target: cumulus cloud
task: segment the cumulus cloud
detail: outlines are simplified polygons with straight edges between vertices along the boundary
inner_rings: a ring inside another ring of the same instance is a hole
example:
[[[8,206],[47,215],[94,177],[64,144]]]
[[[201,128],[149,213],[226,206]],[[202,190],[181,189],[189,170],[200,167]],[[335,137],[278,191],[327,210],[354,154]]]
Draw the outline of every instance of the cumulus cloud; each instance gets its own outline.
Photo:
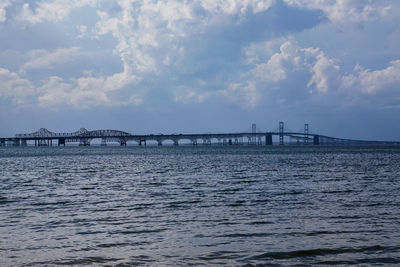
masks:
[[[242,29],[260,31],[269,25],[253,25],[240,28],[241,24],[259,22],[246,17],[275,16],[266,12],[278,1],[274,0],[196,0],[190,1],[166,0],[152,1],[118,0],[114,1],[90,0],[53,1],[43,0],[34,2],[17,2],[21,9],[19,19],[32,24],[29,28],[40,27],[45,23],[60,22],[69,16],[74,9],[90,6],[95,8],[92,12],[91,24],[84,25],[82,19],[73,26],[73,33],[67,36],[79,38],[87,35],[89,28],[94,39],[87,38],[71,40],[72,48],[35,49],[26,54],[27,60],[14,68],[19,70],[18,74],[10,72],[6,75],[17,84],[23,81],[36,92],[35,96],[41,106],[55,106],[63,103],[76,107],[107,106],[123,104],[139,105],[145,100],[141,91],[150,90],[157,91],[165,82],[173,96],[169,101],[188,103],[202,103],[212,98],[235,103],[246,108],[255,108],[266,98],[276,98],[280,101],[286,97],[302,93],[302,97],[312,95],[328,97],[339,88],[360,88],[360,94],[371,94],[390,86],[384,83],[393,80],[392,84],[398,82],[394,77],[399,64],[394,60],[386,70],[371,70],[358,67],[349,73],[343,75],[341,65],[343,56],[328,50],[322,41],[315,45],[314,40],[296,41],[296,32],[289,35],[246,35]],[[339,23],[373,21],[388,14],[390,6],[385,3],[374,1],[338,0],[327,1],[315,0],[282,0],[289,6],[277,5],[274,11],[298,12],[299,8],[322,10],[332,24]],[[110,49],[120,60],[118,67],[95,66],[90,73],[67,78],[60,74],[50,77],[38,77],[30,82],[21,77],[37,69],[48,69],[73,61],[79,62],[78,55],[86,53],[96,45],[100,46],[104,40],[114,47],[102,47],[102,52]],[[5,11],[11,2],[7,0],[0,3],[0,21],[5,20]],[[195,83],[196,75],[201,76],[205,83]],[[199,42],[207,42],[208,48],[200,47]],[[243,53],[243,62],[239,60],[240,48]],[[236,56],[235,67],[230,60]],[[220,80],[211,86],[214,78]],[[156,85],[155,89],[150,86],[151,82]],[[295,23],[289,19],[284,23]],[[127,91],[123,98],[118,96]],[[346,66],[355,64],[346,62]]]
[[[79,47],[72,47],[68,48],[61,48],[50,51],[42,49],[30,51],[27,55],[29,60],[23,64],[20,68],[20,72],[24,72],[28,70],[40,69],[53,67],[55,65],[60,65],[72,60],[77,56],[80,50]]]
[[[338,86],[340,73],[339,72],[340,68],[337,64],[337,60],[327,57],[324,52],[317,48],[305,48],[303,50],[306,56],[312,57],[314,62],[309,67],[311,71],[312,75],[310,80],[307,85],[307,87],[315,86],[316,90],[321,93],[327,93],[329,88],[337,88]]]
[[[12,99],[13,103],[20,105],[26,103],[30,98],[36,94],[36,88],[32,85],[30,81],[22,78],[15,72],[11,72],[7,69],[3,68],[0,68],[0,98]]]
[[[342,86],[343,88],[359,92],[370,95],[381,93],[389,91],[394,91],[400,97],[400,60],[395,60],[390,62],[388,67],[384,69],[378,70],[374,70],[366,69],[357,64],[353,72],[342,77]]]
[[[218,97],[240,105],[242,107],[251,109],[256,107],[272,94],[278,96],[278,100],[282,101],[291,95],[310,95],[315,92],[319,94],[326,94],[330,91],[334,91],[338,89],[340,78],[340,68],[337,64],[337,60],[329,57],[319,48],[302,48],[294,40],[284,40],[278,39],[282,42],[277,48],[278,52],[270,53],[277,42],[269,42],[261,44],[251,44],[247,47],[243,49],[245,55],[251,58],[244,58],[244,64],[248,65],[252,68],[232,79],[226,87],[213,91],[204,91],[191,89],[186,91],[178,90],[178,96],[174,101],[191,102],[202,102],[211,97]],[[297,81],[300,75],[308,78],[308,83],[301,84],[302,81]],[[254,50],[259,52],[260,58],[254,58]],[[266,48],[265,52],[261,52],[260,48]],[[291,87],[294,83],[298,86],[295,88]],[[305,92],[298,92],[302,90]]]
[[[84,76],[77,79],[66,81],[60,77],[55,76],[51,77],[41,86],[39,90],[42,94],[38,97],[39,105],[45,107],[56,107],[61,104],[65,105],[69,105],[79,109],[84,109],[95,106],[109,106],[132,105],[139,105],[142,101],[141,97],[137,94],[132,94],[128,99],[114,98],[111,97],[112,92],[116,91],[136,82],[136,77],[124,71],[125,72],[118,73],[105,77],[101,77]]]
[[[133,4],[134,1],[117,1],[122,11],[116,16],[111,16],[107,12],[97,11],[100,19],[96,26],[97,32],[99,36],[110,33],[119,41],[115,50],[117,52],[125,66],[130,66],[137,73],[145,73],[152,72],[157,73],[160,64],[169,64],[173,55],[179,55],[181,49],[176,42],[177,38],[182,38],[187,33],[183,29],[186,22],[192,20],[192,13],[190,4],[186,1],[183,3],[176,1],[161,1],[155,2],[147,1]]]
[[[112,16],[104,11],[97,11],[100,19],[96,26],[97,32],[99,36],[110,33],[119,41],[115,50],[124,62],[131,66],[139,73],[159,73],[161,67],[177,65],[186,54],[184,43],[191,38],[195,38],[209,29],[215,23],[219,23],[220,15],[233,16],[243,16],[250,10],[255,14],[266,10],[272,6],[275,0],[262,0],[201,1],[178,1],[174,0],[146,1],[129,1],[117,1],[121,11],[116,15]]]
[[[251,73],[257,80],[272,82],[278,82],[286,79],[288,69],[291,68],[295,69],[300,63],[301,57],[300,59],[299,49],[296,44],[294,44],[290,41],[285,41],[280,47],[279,52],[274,54],[269,58],[267,62],[263,63],[257,63]]]
[[[258,103],[257,99],[261,99],[263,95],[268,94],[268,91],[274,90],[278,92],[281,91],[282,95],[293,94],[297,95],[299,92],[292,91],[297,89],[304,90],[307,88],[315,89],[317,93],[327,93],[328,91],[337,89],[339,77],[339,71],[340,67],[336,64],[336,60],[327,56],[318,48],[302,48],[294,40],[286,40],[278,47],[279,51],[269,56],[265,61],[261,60],[253,62],[255,60],[245,60],[247,63],[252,62],[251,66],[254,66],[248,71],[241,75],[240,79],[248,82],[239,86],[235,82],[233,87],[236,91],[241,89],[249,101],[248,106],[256,106]],[[244,50],[246,54],[252,56],[251,49],[259,50],[260,47],[267,47],[266,54],[270,54],[270,42],[269,44],[256,46],[252,44]],[[304,77],[308,77],[309,83],[301,85],[301,80],[297,81],[299,74]],[[298,84],[298,88],[290,88],[290,84]],[[307,94],[314,92],[311,89]]]
[[[84,37],[87,33],[87,29],[88,30],[86,25],[81,25],[78,27],[79,33],[80,34],[76,37],[80,38]]]
[[[61,105],[70,105],[80,109],[85,109],[91,106],[106,105],[110,102],[105,91],[99,90],[95,90],[91,89],[83,90],[79,86],[79,85],[64,81],[62,78],[54,76],[49,78],[40,88],[44,93],[38,97],[38,101],[40,106],[45,107],[53,107]],[[101,85],[100,82],[96,84]]]
[[[214,13],[222,13],[232,15],[244,15],[249,9],[253,11],[253,13],[257,13],[262,12],[270,8],[275,2],[275,0],[232,0],[228,1],[220,0],[203,0],[199,3],[206,11]]]
[[[7,0],[5,0],[0,2],[0,22],[5,22],[6,20],[6,8],[10,6],[11,6],[11,2]]]
[[[381,1],[375,1],[367,0],[369,1],[349,0],[335,0],[331,1],[317,0],[284,0],[288,5],[311,9],[319,9],[323,11],[331,22],[345,22],[349,21],[353,22],[372,21],[387,15],[391,8],[390,5],[386,6],[382,5]]]
[[[47,21],[58,21],[62,20],[68,16],[72,10],[81,7],[88,5],[95,6],[98,1],[96,0],[70,0],[66,1],[62,0],[55,0],[51,1],[41,1],[37,3],[37,6],[33,11],[30,6],[28,2],[23,4],[21,14],[19,15],[19,19],[33,24],[39,23]]]

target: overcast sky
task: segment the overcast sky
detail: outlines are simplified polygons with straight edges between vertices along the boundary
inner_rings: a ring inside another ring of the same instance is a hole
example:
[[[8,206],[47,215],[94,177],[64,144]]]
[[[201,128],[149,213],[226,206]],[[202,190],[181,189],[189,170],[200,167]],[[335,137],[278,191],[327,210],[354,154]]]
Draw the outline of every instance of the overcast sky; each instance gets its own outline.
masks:
[[[83,126],[88,129],[117,129],[135,133],[212,132],[245,131],[251,129],[251,123],[256,123],[259,131],[277,130],[280,120],[292,131],[302,130],[304,123],[309,123],[312,132],[347,138],[387,140],[400,140],[400,1],[378,0],[194,0],[190,1],[166,0],[53,0],[24,1],[20,0],[0,0],[0,136],[12,136],[16,133],[32,132],[43,127],[55,132],[72,132]]]

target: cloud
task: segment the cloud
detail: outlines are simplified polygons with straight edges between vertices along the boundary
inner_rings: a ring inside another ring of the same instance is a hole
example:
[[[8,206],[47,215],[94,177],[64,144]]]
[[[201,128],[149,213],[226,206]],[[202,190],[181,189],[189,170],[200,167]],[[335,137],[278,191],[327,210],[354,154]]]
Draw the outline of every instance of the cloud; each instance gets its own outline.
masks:
[[[387,15],[391,8],[390,6],[383,6],[381,1],[374,1],[344,0],[334,0],[330,1],[318,0],[284,0],[284,2],[291,6],[296,6],[304,8],[313,9],[319,9],[324,12],[331,22],[338,22],[340,23],[349,21],[353,22],[372,21],[378,19]]]
[[[51,1],[41,1],[36,4],[37,6],[33,11],[28,3],[23,4],[21,14],[20,12],[19,18],[20,20],[28,22],[32,24],[41,23],[46,21],[50,21],[54,22],[56,21],[60,21],[67,17],[73,9],[79,8],[87,5],[94,6],[99,2],[96,0],[70,0],[66,1],[62,0],[55,0]]]
[[[330,88],[337,88],[338,86],[340,73],[339,72],[340,68],[337,64],[337,60],[327,57],[318,47],[317,49],[313,48],[305,48],[303,50],[306,55],[313,58],[314,63],[310,67],[312,75],[310,80],[307,85],[307,87],[311,87],[314,85],[316,89],[319,93],[327,93]]]
[[[85,109],[91,106],[106,105],[110,102],[106,94],[103,90],[96,90],[90,89],[84,90],[75,84],[73,84],[66,82],[60,77],[52,76],[40,87],[40,91],[44,92],[38,99],[39,105],[43,107],[56,107],[62,105],[69,105],[79,109]],[[101,85],[99,82],[96,84]]]
[[[4,68],[0,68],[0,98],[12,99],[13,103],[19,105],[24,104],[32,98],[36,94],[36,90],[34,86],[28,80],[21,78],[18,74],[14,72],[10,72],[9,70]]]
[[[358,93],[365,94],[381,90],[381,84],[372,87],[363,81],[379,76],[374,70],[359,68],[344,75],[343,69],[356,63],[348,61],[343,63],[355,49],[352,40],[341,40],[343,33],[335,32],[335,43],[328,38],[338,27],[334,24],[376,21],[388,14],[391,7],[385,2],[342,0],[323,1],[319,0],[282,0],[287,4],[274,0],[199,0],[187,1],[169,0],[149,1],[121,0],[111,1],[93,0],[51,1],[43,0],[30,2],[18,2],[19,13],[15,7],[14,14],[20,14],[19,19],[32,24],[22,30],[20,35],[31,34],[50,26],[57,30],[62,21],[69,17],[74,9],[83,8],[79,12],[88,12],[88,18],[71,18],[62,27],[71,30],[62,37],[73,47],[59,48],[60,40],[47,39],[50,49],[35,49],[25,54],[28,59],[21,64],[15,64],[14,68],[6,64],[8,69],[20,69],[14,80],[21,79],[29,83],[36,91],[35,97],[40,105],[48,107],[64,104],[79,108],[125,104],[138,105],[152,101],[146,98],[150,95],[164,96],[163,102],[186,103],[203,103],[217,99],[221,103],[231,103],[249,109],[256,108],[266,101],[275,102],[291,98],[303,102],[315,96],[328,98],[341,89],[358,87],[363,89]],[[84,60],[78,55],[90,55],[85,58],[103,57],[102,63],[111,57],[114,64],[96,64],[91,62],[80,65],[80,70],[69,70],[71,61],[75,67]],[[40,69],[51,69],[65,64],[65,72],[45,76],[49,71],[33,72]],[[310,23],[303,27],[292,27],[311,15]],[[330,20],[317,27],[322,13]],[[33,46],[27,45],[17,49],[26,51],[42,44],[38,43]],[[364,33],[357,27],[351,27],[360,35],[369,35],[369,28]],[[277,21],[273,18],[283,14],[292,14]],[[332,51],[331,46],[339,47],[342,42],[345,48]],[[7,4],[0,7],[0,13],[5,10]],[[89,70],[84,74],[79,74],[84,70]],[[25,75],[32,81],[24,79]]]
[[[275,0],[259,0],[201,1],[177,1],[173,0],[147,1],[117,1],[120,10],[115,16],[105,11],[98,11],[99,21],[96,25],[98,37],[110,33],[119,41],[115,50],[123,61],[129,65],[139,74],[153,73],[157,75],[164,66],[177,66],[186,55],[186,45],[215,26],[221,27],[221,16],[237,16],[241,17],[247,14],[250,9],[254,13],[264,12],[274,4]],[[238,19],[238,24],[242,20]]]
[[[336,60],[325,55],[321,49],[312,47],[304,48],[300,47],[295,40],[285,40],[279,47],[279,51],[271,55],[264,61],[245,60],[246,63],[252,62],[252,68],[241,76],[241,79],[248,80],[247,84],[255,84],[256,89],[251,90],[253,96],[257,92],[262,95],[266,90],[285,91],[289,91],[290,94],[294,94],[293,89],[289,87],[294,83],[304,90],[308,88],[315,88],[317,93],[326,93],[330,90],[334,90],[337,88],[340,68],[336,63]],[[260,49],[253,44],[244,49],[246,55],[252,55],[251,48]],[[309,79],[308,84],[301,84],[302,80],[298,80],[299,76]],[[271,53],[270,43],[260,46],[269,48],[265,52],[267,55]],[[313,90],[306,92],[311,94]],[[248,86],[243,87],[248,89]]]
[[[105,77],[100,77],[84,76],[77,79],[66,81],[60,77],[55,76],[51,77],[41,86],[39,90],[42,94],[38,98],[39,105],[43,107],[55,107],[62,105],[72,106],[78,109],[85,109],[97,106],[110,106],[133,105],[140,105],[142,101],[141,97],[137,94],[132,94],[132,92],[128,98],[112,97],[113,92],[120,90],[129,85],[135,84],[137,82],[136,77],[126,72],[122,72]]]
[[[6,20],[6,8],[10,6],[11,6],[11,2],[7,0],[4,0],[0,2],[0,22],[5,22]]]
[[[254,68],[250,71],[252,76],[258,80],[276,83],[287,78],[287,74],[288,68],[296,68],[300,63],[300,57],[299,50],[296,44],[295,44],[290,41],[285,41],[280,47],[279,52],[274,54],[269,58],[267,62],[263,63],[256,63]]]
[[[186,1],[183,3],[176,1],[160,1],[156,2],[148,1],[133,4],[134,1],[117,1],[122,11],[116,16],[111,16],[106,12],[102,11],[98,11],[100,20],[96,25],[97,32],[99,36],[111,33],[118,41],[115,51],[120,57],[125,66],[129,66],[138,74],[143,74],[151,72],[158,73],[160,65],[173,63],[169,60],[176,55],[180,55],[181,47],[178,46],[176,40],[185,36],[186,32],[184,28],[192,18],[192,12],[190,4]]]
[[[30,59],[26,62],[20,67],[20,72],[24,72],[28,70],[33,70],[37,69],[50,68],[56,65],[60,65],[73,60],[78,55],[80,50],[79,47],[71,47],[69,48],[61,48],[50,51],[42,49],[30,51],[27,55]]]
[[[399,96],[400,96],[400,59],[390,62],[388,67],[384,69],[378,70],[374,70],[366,69],[357,64],[352,73],[342,76],[342,87],[346,89],[354,90],[361,93],[369,95],[377,95],[375,94],[391,91]]]
[[[80,38],[84,37],[87,33],[87,26],[85,25],[81,25],[78,27],[79,33],[80,34],[76,37]]]
[[[232,0],[228,1],[220,0],[203,0],[199,3],[207,12],[216,13],[222,13],[232,15],[245,15],[249,9],[253,11],[253,13],[259,13],[265,11],[271,7],[275,2],[275,0]]]
[[[286,98],[298,99],[306,96],[311,97],[314,92],[320,95],[323,95],[338,89],[340,78],[340,68],[337,64],[337,60],[329,57],[319,48],[302,48],[293,40],[278,40],[282,43],[276,48],[274,48],[279,42],[268,42],[260,44],[251,44],[243,49],[244,54],[250,58],[243,58],[243,64],[250,66],[250,69],[236,76],[223,88],[212,91],[205,90],[203,86],[196,86],[186,91],[178,90],[177,96],[174,101],[200,103],[210,98],[220,98],[237,104],[247,109],[254,109],[264,102],[272,96],[280,102],[285,101]],[[276,53],[270,52],[275,49],[279,49]],[[255,51],[258,53],[259,57],[255,58]],[[266,48],[263,53],[261,48]],[[305,77],[300,80],[299,77]],[[292,85],[296,85],[295,89]]]

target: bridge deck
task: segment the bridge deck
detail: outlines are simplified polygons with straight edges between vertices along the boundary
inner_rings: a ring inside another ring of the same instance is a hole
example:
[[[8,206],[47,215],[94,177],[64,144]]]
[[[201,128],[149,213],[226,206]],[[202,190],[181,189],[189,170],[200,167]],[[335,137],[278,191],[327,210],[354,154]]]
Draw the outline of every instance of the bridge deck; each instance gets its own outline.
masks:
[[[161,145],[164,141],[169,140],[178,145],[180,140],[188,140],[196,145],[198,140],[202,140],[204,144],[211,144],[211,140],[216,140],[225,144],[238,144],[240,139],[242,144],[244,139],[249,144],[261,144],[272,145],[273,141],[272,136],[279,136],[279,144],[284,144],[284,137],[292,139],[306,144],[310,143],[317,145],[322,143],[327,144],[400,144],[399,142],[374,141],[346,139],[311,133],[293,132],[250,132],[228,133],[207,133],[163,134],[148,134],[138,135],[116,130],[102,130],[88,131],[84,128],[72,133],[54,133],[43,128],[38,131],[30,134],[18,134],[14,137],[4,138],[0,138],[0,145],[5,145],[10,142],[14,145],[27,145],[27,141],[34,141],[36,145],[51,145],[54,140],[58,140],[58,145],[64,145],[69,142],[78,142],[82,145],[90,145],[91,140],[96,139],[102,139],[102,144],[106,144],[109,141],[119,142],[122,145],[126,145],[128,141],[135,141],[140,145],[149,141],[154,141]]]

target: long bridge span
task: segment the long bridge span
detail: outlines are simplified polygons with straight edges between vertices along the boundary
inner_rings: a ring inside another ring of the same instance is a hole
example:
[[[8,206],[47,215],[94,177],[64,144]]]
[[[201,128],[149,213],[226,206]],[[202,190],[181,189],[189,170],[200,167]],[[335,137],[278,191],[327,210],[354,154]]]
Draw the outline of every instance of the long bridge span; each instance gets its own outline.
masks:
[[[304,132],[297,132],[285,131],[283,122],[280,122],[278,131],[260,132],[255,132],[255,123],[251,132],[225,133],[160,134],[132,134],[127,132],[116,130],[95,130],[89,131],[83,128],[71,133],[56,133],[43,128],[35,132],[26,134],[16,134],[15,137],[5,138],[0,138],[0,146],[25,146],[29,145],[40,146],[64,146],[68,143],[75,143],[81,146],[90,146],[93,140],[100,140],[100,144],[104,146],[111,143],[117,143],[122,146],[127,146],[128,142],[141,146],[145,146],[149,142],[161,146],[167,142],[177,146],[183,143],[195,145],[199,144],[204,145],[218,144],[223,145],[240,145],[244,144],[251,145],[299,144],[304,145],[335,145],[358,144],[362,145],[375,144],[400,144],[400,142],[371,141],[347,139],[339,138],[318,134],[308,132],[308,124],[304,125]]]

